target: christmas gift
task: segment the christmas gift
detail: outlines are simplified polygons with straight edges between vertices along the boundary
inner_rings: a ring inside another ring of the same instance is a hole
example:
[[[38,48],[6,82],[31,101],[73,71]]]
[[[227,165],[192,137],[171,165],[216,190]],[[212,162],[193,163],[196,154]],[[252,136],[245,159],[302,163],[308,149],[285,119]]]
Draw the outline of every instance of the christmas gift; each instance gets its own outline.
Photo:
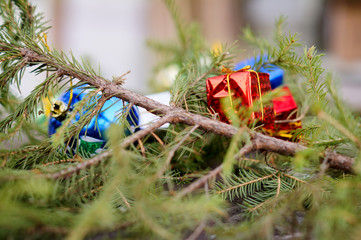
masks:
[[[106,137],[106,131],[109,127],[111,123],[115,123],[120,115],[128,110],[127,107],[128,103],[122,101],[115,97],[113,97],[106,101],[98,115],[92,118],[90,122],[86,126],[81,129],[77,143],[71,143],[73,150],[78,149],[89,154],[94,154],[101,150],[104,146],[107,140]],[[87,97],[88,92],[79,87],[66,92],[59,97],[59,99],[52,104],[51,109],[52,114],[49,121],[48,129],[49,135],[53,135],[60,126],[61,126],[67,115],[72,112],[76,103]],[[137,107],[133,106],[129,111],[129,113],[126,117],[129,124],[133,129],[138,126],[139,120],[139,113]],[[82,115],[78,112],[72,122],[72,124],[78,121]],[[131,129],[125,130],[127,135],[131,134]],[[100,99],[101,93],[99,93],[95,97]],[[91,110],[85,110],[86,112]]]
[[[283,95],[272,100],[274,108],[275,117],[275,121],[274,130],[269,131],[269,135],[286,139],[292,139],[292,131],[297,130],[295,129],[301,128],[301,121],[296,119],[297,115],[298,108],[290,90],[287,86],[282,87]]]
[[[224,122],[228,123],[231,121],[227,117],[221,103],[222,99],[228,100],[232,109],[236,112],[241,106],[252,107],[254,101],[259,99],[261,103],[260,111],[256,111],[251,114],[251,120],[258,120],[264,124],[264,126],[273,126],[274,122],[274,117],[272,104],[264,104],[262,101],[262,97],[266,92],[271,91],[271,87],[269,79],[269,74],[265,73],[258,73],[252,70],[251,71],[249,66],[234,72],[225,68],[222,71],[228,74],[224,75],[212,77],[207,79],[207,99],[209,108],[215,113],[219,114],[219,119]],[[235,98],[241,101],[241,105],[234,106]]]

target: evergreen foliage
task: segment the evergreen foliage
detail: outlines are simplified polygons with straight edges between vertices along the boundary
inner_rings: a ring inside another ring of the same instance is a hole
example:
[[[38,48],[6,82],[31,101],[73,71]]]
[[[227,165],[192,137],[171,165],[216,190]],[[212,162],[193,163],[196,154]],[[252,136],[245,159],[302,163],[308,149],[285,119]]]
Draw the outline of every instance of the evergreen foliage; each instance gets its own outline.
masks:
[[[91,157],[79,151],[74,153],[68,150],[78,137],[80,130],[99,114],[105,101],[112,96],[95,86],[95,82],[122,84],[122,77],[114,77],[113,82],[98,75],[86,61],[49,47],[46,41],[47,23],[26,0],[0,0],[0,65],[1,109],[0,138],[4,147],[0,151],[0,239],[182,239],[200,234],[210,239],[272,239],[276,237],[298,236],[302,238],[326,239],[355,238],[360,235],[361,218],[360,209],[360,153],[361,143],[360,116],[348,109],[342,101],[332,81],[332,77],[322,68],[322,54],[317,54],[316,47],[305,48],[302,55],[298,53],[300,46],[296,34],[284,34],[282,30],[286,18],[277,19],[274,42],[269,42],[257,36],[248,28],[243,32],[245,37],[255,48],[255,57],[268,55],[257,60],[256,68],[278,65],[287,72],[287,82],[296,98],[304,127],[294,133],[308,148],[291,157],[257,150],[243,156],[239,152],[250,144],[253,130],[259,130],[255,124],[247,125],[247,120],[252,110],[242,109],[243,120],[232,114],[233,124],[240,130],[231,139],[198,129],[198,125],[170,124],[168,129],[156,131],[130,144],[125,144],[132,136],[126,136],[129,125],[124,117],[128,112],[119,115],[119,121],[108,129],[108,146],[99,154]],[[165,3],[173,16],[178,35],[178,43],[149,42],[154,49],[169,56],[157,69],[176,64],[180,69],[171,90],[172,96],[170,104],[209,118],[213,116],[207,105],[205,80],[220,73],[220,66],[231,66],[234,46],[217,53],[206,46],[196,25],[183,23],[174,1],[166,0]],[[41,100],[50,96],[50,91],[62,91],[81,86],[88,95],[77,104],[54,135],[50,138],[36,120],[42,111]],[[353,173],[348,175],[340,171],[327,169],[327,159],[320,164],[320,158],[324,156],[324,149],[338,152],[355,158]],[[23,100],[18,100],[8,87],[14,83],[20,87],[25,70],[35,75],[44,74],[44,80]],[[203,177],[207,177],[203,187],[181,197],[180,192]],[[9,150],[4,146],[21,137],[23,146]],[[221,177],[213,177],[211,169],[223,164]],[[241,220],[234,221],[234,208],[241,209]],[[77,77],[79,82],[71,87],[68,83]],[[78,112],[82,117],[75,123],[71,123]],[[265,96],[264,101],[269,101],[276,94]],[[256,101],[254,108],[260,107]]]

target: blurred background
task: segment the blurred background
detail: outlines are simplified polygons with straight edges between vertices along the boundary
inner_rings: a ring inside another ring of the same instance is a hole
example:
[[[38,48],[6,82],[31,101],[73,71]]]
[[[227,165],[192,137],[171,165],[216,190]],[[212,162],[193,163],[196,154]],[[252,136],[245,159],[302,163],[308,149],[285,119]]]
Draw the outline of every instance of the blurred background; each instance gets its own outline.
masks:
[[[301,42],[309,47],[313,45],[326,54],[324,58],[324,67],[329,71],[333,72],[340,81],[341,92],[345,100],[356,110],[361,111],[361,1],[355,0],[271,0],[177,0],[176,2],[185,21],[198,20],[207,43],[211,46],[216,42],[231,44],[235,41],[240,39],[242,28],[249,25],[260,35],[271,39],[275,21],[280,15],[286,16],[288,25],[286,31],[301,33]],[[50,20],[51,29],[48,36],[50,46],[67,52],[72,51],[75,56],[88,58],[94,66],[99,67],[101,74],[110,80],[113,75],[121,75],[131,69],[124,87],[143,94],[147,94],[153,92],[149,82],[153,67],[157,60],[156,54],[146,46],[146,39],[153,39],[165,41],[175,39],[175,28],[168,12],[161,0],[31,0],[38,10],[45,13],[45,18]],[[27,95],[39,79],[35,79],[32,75],[32,81],[26,81],[21,90],[23,95]],[[241,51],[236,61],[252,56],[253,52]],[[239,40],[239,49],[248,48],[243,42]]]

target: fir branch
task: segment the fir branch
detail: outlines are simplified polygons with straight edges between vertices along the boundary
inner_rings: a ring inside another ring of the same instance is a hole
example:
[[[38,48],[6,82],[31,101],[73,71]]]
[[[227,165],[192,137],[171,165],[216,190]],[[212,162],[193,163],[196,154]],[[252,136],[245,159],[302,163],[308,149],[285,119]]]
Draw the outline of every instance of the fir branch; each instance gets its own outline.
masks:
[[[340,123],[335,119],[325,112],[323,111],[319,111],[318,114],[317,114],[319,118],[324,120],[328,122],[337,129],[343,134],[357,145],[360,150],[361,148],[361,143],[360,139],[356,137],[356,136]]]
[[[185,188],[183,189],[176,195],[176,199],[182,198],[183,197],[197,189],[202,186],[211,179],[215,177],[219,174],[220,174],[223,168],[223,164],[220,165],[211,171],[206,175],[203,176]],[[247,145],[243,147],[238,154],[239,157],[241,157],[251,151],[252,151],[252,146],[248,145]]]
[[[196,125],[183,137],[182,138],[171,150],[168,154],[168,156],[162,168],[158,171],[157,176],[158,178],[162,177],[162,176],[169,166],[170,163],[175,153],[182,145],[187,139],[199,126],[200,125]]]
[[[231,191],[235,189],[239,188],[262,181],[272,177],[274,177],[274,175],[272,174],[264,176],[263,177],[257,178],[253,180],[242,183],[235,186],[231,186],[231,187],[220,190],[215,193],[220,194],[230,191]]]
[[[147,215],[146,211],[144,210],[142,206],[138,204],[139,205],[135,205],[135,208],[140,218],[146,225],[148,227],[158,234],[161,237],[165,239],[173,239],[173,238],[172,234],[152,219],[151,216]]]
[[[263,202],[259,204],[254,207],[250,208],[248,208],[248,211],[251,213],[255,212],[257,210],[267,203],[267,201]]]
[[[321,66],[321,58],[324,54],[317,54],[316,46],[312,46],[312,47],[307,50],[306,48],[304,51],[304,61],[306,64],[306,69],[304,74],[308,81],[310,86],[309,90],[312,92],[312,96],[316,97],[315,102],[319,104],[324,104],[323,101],[326,94],[324,91],[325,87],[326,87],[325,83],[320,81],[319,77],[324,71],[324,70]]]
[[[15,126],[11,129],[10,129],[5,133],[0,133],[0,141],[4,141],[5,140],[10,139],[19,131],[20,131],[24,122],[26,114],[24,111],[23,116],[20,117],[20,121],[17,122]]]
[[[79,159],[75,158],[68,158],[70,159],[66,159],[52,162],[45,163],[41,166],[46,166],[58,164],[67,163],[79,162]]]
[[[124,227],[133,226],[125,231],[126,238],[129,230],[131,237],[137,236],[140,226],[143,231],[145,226],[152,233],[164,238],[173,239],[195,228],[188,238],[196,239],[207,225],[209,213],[215,212],[219,213],[220,199],[208,193],[208,181],[220,174],[227,163],[234,163],[226,161],[208,173],[198,174],[199,178],[172,197],[173,187],[165,193],[162,179],[171,180],[176,178],[164,176],[177,149],[187,149],[188,152],[195,151],[192,133],[200,142],[205,131],[230,138],[243,129],[251,139],[240,139],[235,148],[244,145],[238,154],[230,153],[230,157],[239,160],[250,151],[265,151],[274,152],[287,156],[293,156],[302,151],[313,154],[321,158],[321,176],[327,166],[350,172],[355,160],[330,149],[314,154],[316,149],[310,149],[301,144],[288,142],[263,135],[244,127],[239,128],[207,118],[207,108],[202,105],[205,98],[204,91],[198,95],[199,89],[204,89],[203,80],[222,60],[213,59],[213,65],[207,66],[197,63],[183,76],[187,81],[178,81],[189,88],[180,85],[179,92],[171,106],[167,106],[125,89],[121,85],[122,76],[111,82],[97,75],[87,62],[77,60],[71,53],[69,57],[55,50],[50,53],[45,42],[38,41],[40,36],[33,34],[41,28],[26,0],[1,1],[0,13],[5,16],[7,33],[0,35],[0,56],[4,71],[0,78],[5,92],[11,82],[19,83],[26,67],[35,66],[33,73],[38,74],[45,71],[54,72],[36,90],[28,100],[13,112],[17,113],[35,114],[37,98],[46,95],[47,90],[65,79],[76,78],[83,84],[88,84],[103,91],[103,95],[98,102],[94,102],[92,111],[87,112],[81,122],[73,125],[69,135],[76,133],[76,127],[82,127],[97,113],[102,109],[101,105],[108,97],[115,96],[130,103],[126,112],[120,117],[122,125],[127,123],[121,119],[128,113],[133,105],[141,106],[161,117],[156,122],[126,138],[117,131],[112,132],[109,143],[109,149],[88,160],[84,159],[78,164],[66,169],[71,161],[65,153],[49,147],[50,143],[46,142],[37,148],[44,158],[51,159],[56,153],[62,156],[53,158],[52,167],[57,172],[46,174],[37,174],[42,166],[49,168],[47,164],[41,165],[29,160],[2,162],[11,175],[2,170],[1,189],[2,197],[0,202],[7,216],[11,216],[15,209],[15,216],[25,214],[32,221],[33,231],[47,232],[44,228],[54,225],[58,236],[69,232],[69,227],[73,228],[68,239],[89,237],[90,232],[114,227],[114,223],[125,222]],[[349,208],[358,212],[359,196],[352,196],[360,182],[357,176],[352,177],[352,181],[342,180],[339,188],[325,184],[312,191],[312,184],[307,184],[305,188],[296,187],[307,182],[277,169],[270,169],[263,164],[256,164],[255,169],[243,170],[242,177],[229,180],[233,187],[227,187],[222,193],[228,193],[235,189],[248,188],[241,193],[245,196],[244,202],[249,211],[255,213],[264,208],[284,206],[287,211],[299,210],[310,199],[307,221],[313,218],[317,220],[322,219],[335,209],[328,210],[333,202],[343,207],[342,203],[353,201],[355,208],[347,206],[337,213],[335,219],[347,220],[341,225],[357,225],[359,221],[357,214],[351,214],[343,209]],[[306,59],[301,59],[292,53],[297,37],[293,35],[281,36],[282,18],[278,24],[278,49],[273,50],[271,45],[263,44],[274,62],[281,66],[287,66],[305,75],[310,81],[309,91],[316,100],[324,100],[323,84],[320,80],[321,69],[318,61],[319,55],[309,50]],[[358,133],[350,132],[351,127],[343,129],[341,124],[348,121],[346,117],[329,122],[336,129],[340,131],[360,148]],[[164,123],[171,123],[173,128],[168,130],[164,142],[158,137],[156,142],[147,143],[147,138]],[[195,54],[181,21],[177,19],[182,48]],[[25,182],[15,186],[11,181],[16,180],[14,176],[21,176],[22,180],[39,180],[56,186],[42,187],[30,187]],[[20,114],[1,126],[3,131],[9,133],[18,127]],[[282,214],[275,208],[275,217],[267,218],[265,230],[270,233]],[[204,185],[206,193],[197,204],[196,197],[180,199]],[[52,211],[59,206],[58,192],[70,195],[71,201],[62,196],[61,201],[68,201],[64,209]],[[69,219],[62,216],[66,211],[76,212],[78,218],[69,225]],[[159,169],[153,169],[152,158],[165,158]],[[10,230],[19,232],[28,227],[13,223]],[[338,196],[328,202],[323,200],[331,195],[321,196],[326,190]],[[13,154],[32,154],[27,147],[27,151],[7,152],[3,156],[7,157]],[[48,202],[40,192],[46,187],[48,196],[52,194],[53,200]],[[20,18],[15,16],[13,1],[20,10]],[[183,64],[187,59],[183,51],[178,51]],[[131,146],[137,140],[140,144],[142,156],[136,146]],[[176,17],[176,9],[169,0],[169,6]],[[35,171],[18,171],[19,166]],[[306,228],[320,223],[306,222]],[[111,164],[98,164],[106,161],[112,156]],[[295,159],[310,157],[301,153]],[[198,56],[189,62],[192,67],[196,61]],[[125,212],[117,213],[123,206],[127,208]],[[47,218],[50,209],[55,217]],[[292,201],[296,199],[298,205],[294,208]],[[295,197],[284,200],[295,192]],[[146,151],[151,148],[155,149],[151,154]],[[281,194],[294,188],[290,194]],[[312,231],[319,232],[317,228],[312,226]],[[129,145],[131,151],[123,151]],[[171,137],[181,131],[182,135]],[[27,207],[34,204],[34,210]],[[20,232],[14,237],[22,237]],[[4,220],[1,226],[7,226]],[[237,231],[243,235],[245,231]],[[340,109],[340,115],[345,113]],[[216,219],[217,226],[220,221]]]
[[[303,180],[288,174],[284,173],[283,174],[282,172],[283,176],[285,176],[292,179],[297,181],[301,183],[305,183],[303,184],[307,183],[307,182]]]
[[[336,138],[338,139],[333,139],[327,140],[315,141],[311,143],[315,146],[327,146],[340,144],[345,142],[347,140],[344,138]]]

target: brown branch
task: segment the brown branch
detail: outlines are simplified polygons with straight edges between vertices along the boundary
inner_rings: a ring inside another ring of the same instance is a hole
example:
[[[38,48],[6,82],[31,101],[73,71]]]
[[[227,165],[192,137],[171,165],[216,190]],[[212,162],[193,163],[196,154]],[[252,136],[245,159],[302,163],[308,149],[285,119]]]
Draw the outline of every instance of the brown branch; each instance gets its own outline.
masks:
[[[111,155],[109,151],[106,151],[97,155],[91,159],[81,163],[74,167],[63,170],[60,171],[55,173],[45,175],[48,178],[54,179],[71,176],[81,170],[97,164],[105,159],[109,158]]]
[[[145,149],[143,143],[139,138],[138,141],[137,139],[141,152],[143,157],[146,157],[145,153]]]
[[[110,82],[98,76],[93,76],[71,66],[60,63],[55,59],[46,55],[41,55],[27,48],[20,49],[21,54],[27,61],[44,63],[48,65],[56,68],[66,75],[76,78],[81,81],[89,84],[95,87],[103,89],[103,93],[107,95],[113,95],[121,99],[134,104],[145,109],[154,114],[160,116],[169,116],[168,123],[181,123],[192,126],[199,125],[199,129],[228,137],[232,137],[238,130],[237,128],[228,124],[199,115],[190,113],[183,109],[172,106],[168,106],[124,88],[114,82]],[[299,151],[307,149],[305,146],[295,143],[289,142],[271,137],[252,131],[251,134],[251,139],[253,150],[262,150],[274,152],[284,155],[293,156]],[[329,166],[347,172],[351,171],[354,159],[334,152],[327,151],[319,156],[323,157],[327,157]]]
[[[190,193],[199,188],[209,180],[215,177],[222,171],[223,165],[219,165],[219,166],[211,171],[207,174],[195,181],[191,184],[185,188],[184,188],[177,194],[175,198],[178,199],[179,199],[185,196]]]
[[[151,135],[160,143],[162,147],[164,147],[164,143],[160,138],[158,135],[153,132],[150,132]]]
[[[261,207],[267,202],[269,201],[266,201],[252,208],[248,208],[249,213],[250,212],[253,212],[257,210],[257,209]]]
[[[66,163],[80,162],[78,161],[80,160],[73,159],[66,159],[62,160],[51,162],[45,163],[41,165],[46,166],[57,164]]]
[[[277,181],[278,185],[277,183],[277,190],[276,197],[278,197],[280,193],[281,187],[281,179],[280,174],[278,174]]]
[[[192,233],[191,235],[186,238],[186,240],[196,240],[203,231],[206,226],[206,221],[202,221]]]
[[[160,127],[164,124],[170,122],[173,116],[170,114],[168,114],[156,121],[146,128],[139,131],[126,138],[122,143],[122,147],[126,147],[128,146],[139,139],[140,139],[149,134]]]

